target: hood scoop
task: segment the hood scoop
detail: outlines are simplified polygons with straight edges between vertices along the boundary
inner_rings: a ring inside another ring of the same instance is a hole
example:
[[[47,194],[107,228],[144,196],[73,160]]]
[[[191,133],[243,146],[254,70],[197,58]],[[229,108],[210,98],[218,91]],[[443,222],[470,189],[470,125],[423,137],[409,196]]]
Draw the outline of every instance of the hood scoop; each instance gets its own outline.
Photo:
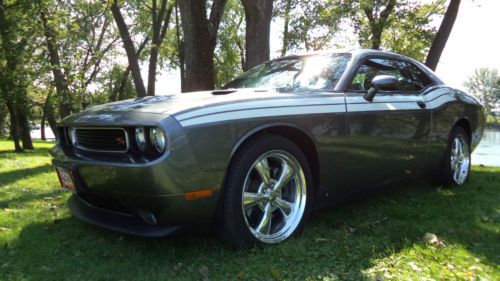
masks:
[[[237,91],[238,90],[232,89],[227,89],[225,90],[216,90],[212,91],[212,95],[225,95],[233,93]]]

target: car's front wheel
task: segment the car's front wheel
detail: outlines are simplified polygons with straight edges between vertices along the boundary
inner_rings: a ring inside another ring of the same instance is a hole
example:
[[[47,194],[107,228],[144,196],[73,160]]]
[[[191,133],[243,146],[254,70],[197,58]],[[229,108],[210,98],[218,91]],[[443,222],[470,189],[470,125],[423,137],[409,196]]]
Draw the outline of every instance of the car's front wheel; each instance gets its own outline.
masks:
[[[309,167],[306,158],[300,149],[291,141],[282,137],[273,135],[266,135],[251,141],[240,149],[231,163],[224,187],[223,209],[221,215],[221,224],[219,228],[219,234],[227,241],[238,248],[282,242],[299,231],[308,215],[312,198],[312,187]]]

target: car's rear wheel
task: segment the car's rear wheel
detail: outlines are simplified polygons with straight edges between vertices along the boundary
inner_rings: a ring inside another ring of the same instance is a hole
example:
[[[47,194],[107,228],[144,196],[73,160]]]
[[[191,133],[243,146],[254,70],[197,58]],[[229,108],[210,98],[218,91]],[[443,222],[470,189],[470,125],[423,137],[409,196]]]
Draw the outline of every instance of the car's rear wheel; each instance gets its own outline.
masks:
[[[224,199],[219,230],[220,235],[231,244],[239,248],[253,246],[278,243],[287,239],[299,231],[308,215],[312,198],[312,187],[309,168],[306,158],[300,149],[291,141],[279,136],[265,135],[249,142],[239,151],[231,163],[224,187]]]
[[[444,186],[449,187],[455,185],[461,185],[465,183],[469,177],[471,161],[470,142],[467,132],[461,127],[455,127],[452,131],[449,141],[445,157],[443,161],[440,173],[441,173],[441,179]]]

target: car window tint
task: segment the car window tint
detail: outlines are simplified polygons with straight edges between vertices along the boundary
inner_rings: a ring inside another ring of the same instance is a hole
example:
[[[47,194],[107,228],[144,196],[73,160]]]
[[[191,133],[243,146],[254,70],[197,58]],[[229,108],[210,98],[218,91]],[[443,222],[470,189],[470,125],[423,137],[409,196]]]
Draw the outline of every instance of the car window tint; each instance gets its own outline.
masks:
[[[402,61],[382,58],[375,58],[373,59],[369,59],[364,62],[357,71],[350,86],[349,86],[348,90],[355,91],[366,91],[370,88],[373,78],[379,75],[390,75],[398,78],[399,82],[397,91],[404,92],[410,92],[419,91],[429,85],[432,81],[423,72],[414,65],[410,63]]]

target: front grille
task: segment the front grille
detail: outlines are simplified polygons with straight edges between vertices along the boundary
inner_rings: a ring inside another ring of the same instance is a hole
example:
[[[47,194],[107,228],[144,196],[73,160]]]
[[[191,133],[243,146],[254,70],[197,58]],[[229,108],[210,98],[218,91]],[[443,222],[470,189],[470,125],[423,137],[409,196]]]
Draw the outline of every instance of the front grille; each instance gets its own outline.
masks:
[[[73,146],[79,149],[97,152],[111,152],[124,153],[128,151],[129,145],[128,135],[125,129],[121,128],[70,128],[70,135]]]

